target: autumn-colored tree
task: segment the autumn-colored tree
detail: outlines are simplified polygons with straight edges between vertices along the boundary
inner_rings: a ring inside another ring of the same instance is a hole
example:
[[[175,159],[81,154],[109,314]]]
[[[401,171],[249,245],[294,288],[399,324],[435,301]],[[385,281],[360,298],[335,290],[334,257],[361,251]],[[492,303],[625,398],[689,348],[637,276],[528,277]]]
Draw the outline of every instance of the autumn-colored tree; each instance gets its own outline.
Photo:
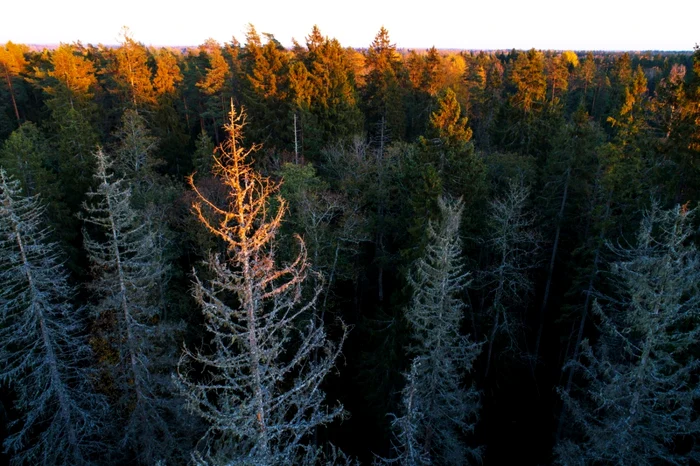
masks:
[[[485,168],[482,160],[475,154],[473,145],[471,141],[472,131],[469,127],[467,118],[463,116],[461,107],[453,90],[448,88],[438,100],[437,108],[429,117],[430,124],[426,137],[421,137],[420,141],[422,158],[423,163],[432,167],[440,177],[444,195],[463,199],[468,213],[464,219],[466,224],[474,224],[473,220],[478,213],[476,207],[484,200],[485,190]],[[426,223],[423,223],[419,231],[424,231]],[[418,217],[422,223],[429,219]]]
[[[156,73],[153,79],[153,84],[156,95],[160,98],[167,96],[173,97],[177,91],[177,87],[183,79],[176,55],[170,50],[166,48],[160,48],[154,55],[156,66]]]
[[[553,103],[559,102],[561,96],[567,91],[569,84],[570,69],[578,65],[578,60],[576,56],[573,52],[565,52],[560,55],[550,58],[547,62],[547,78],[550,90],[550,101]]]
[[[467,124],[467,118],[461,115],[461,108],[454,91],[448,88],[444,95],[438,102],[438,109],[430,115],[430,126],[433,133],[439,138],[440,144],[449,149],[460,151],[464,151],[472,136],[472,131]]]

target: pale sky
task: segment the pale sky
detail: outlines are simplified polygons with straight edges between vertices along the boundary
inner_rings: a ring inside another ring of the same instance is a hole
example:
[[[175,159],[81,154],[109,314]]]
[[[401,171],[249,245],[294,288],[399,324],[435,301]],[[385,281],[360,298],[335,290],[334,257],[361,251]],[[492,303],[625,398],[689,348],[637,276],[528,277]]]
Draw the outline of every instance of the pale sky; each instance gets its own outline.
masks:
[[[401,48],[420,48],[505,49],[644,50],[691,50],[700,40],[700,0],[480,0],[408,0],[398,1],[364,0],[337,1],[329,0],[169,0],[29,0],[25,2],[4,0],[0,18],[0,43],[52,44],[81,41],[85,44],[116,44],[120,29],[125,25],[131,29],[134,39],[147,45],[198,45],[211,37],[222,43],[234,37],[244,43],[247,24],[252,23],[259,33],[270,32],[285,46],[290,46],[293,37],[302,43],[316,23],[324,35],[337,38],[343,46],[368,47],[382,24],[388,29],[391,41]]]

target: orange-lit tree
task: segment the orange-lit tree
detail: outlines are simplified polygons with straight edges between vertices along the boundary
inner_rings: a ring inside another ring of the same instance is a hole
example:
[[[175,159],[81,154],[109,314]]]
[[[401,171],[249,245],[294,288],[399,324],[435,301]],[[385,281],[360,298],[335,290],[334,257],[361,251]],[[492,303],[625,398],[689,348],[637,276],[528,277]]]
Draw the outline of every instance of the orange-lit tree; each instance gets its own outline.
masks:
[[[318,286],[305,297],[302,288],[309,269],[303,241],[299,240],[300,252],[292,262],[281,267],[276,266],[273,240],[280,227],[287,203],[278,196],[274,207],[271,202],[280,185],[254,171],[249,157],[260,146],[242,147],[242,130],[245,124],[245,113],[236,113],[232,106],[227,126],[228,141],[221,145],[214,157],[214,172],[228,191],[226,202],[218,203],[210,199],[189,179],[196,196],[193,209],[202,224],[226,246],[226,255],[211,254],[208,264],[214,278],[207,284],[196,278],[193,295],[202,308],[209,337],[206,346],[211,352],[185,350],[178,368],[178,382],[192,412],[204,418],[211,425],[194,457],[200,464],[273,464],[277,465],[310,463],[318,449],[310,444],[316,428],[343,414],[342,406],[324,407],[324,393],[319,387],[340,352],[340,346],[328,342],[323,327],[311,317],[320,290]]]
[[[27,47],[23,45],[15,44],[9,41],[2,47],[0,47],[0,73],[6,82],[13,106],[17,122],[21,122],[20,115],[12,82],[14,78],[24,71],[28,64],[24,56]]]

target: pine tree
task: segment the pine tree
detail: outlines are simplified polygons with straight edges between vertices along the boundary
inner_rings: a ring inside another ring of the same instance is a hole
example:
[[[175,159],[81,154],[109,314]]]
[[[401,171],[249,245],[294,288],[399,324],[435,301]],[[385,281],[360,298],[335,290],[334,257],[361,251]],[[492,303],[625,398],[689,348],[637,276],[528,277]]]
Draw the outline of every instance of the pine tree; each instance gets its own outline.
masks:
[[[603,332],[595,349],[585,341],[582,363],[576,360],[569,362],[581,369],[587,382],[578,395],[560,391],[581,435],[560,443],[556,449],[558,462],[565,465],[582,464],[650,465],[655,464],[688,464],[688,460],[700,461],[700,450],[697,446],[700,427],[696,409],[700,394],[697,388],[697,375],[700,364],[696,358],[700,325],[697,316],[700,309],[700,258],[691,239],[695,232],[691,222],[695,212],[679,206],[668,211],[662,211],[654,205],[642,221],[635,245],[629,248],[610,246],[619,259],[611,267],[610,274],[618,296],[597,300],[592,307],[600,319]]]
[[[405,113],[403,107],[403,93],[399,81],[402,64],[395,45],[390,42],[388,31],[382,26],[375,37],[365,54],[365,64],[367,71],[363,92],[365,113],[367,126],[375,138],[379,138],[380,128],[383,133],[382,138],[390,132],[396,140],[403,137],[405,122]]]
[[[177,92],[177,87],[179,83],[183,81],[182,73],[178,64],[178,57],[170,50],[166,48],[160,48],[154,56],[156,67],[156,73],[153,79],[153,85],[156,94],[161,103],[168,103],[172,104],[172,100]]]
[[[19,111],[13,83],[14,78],[26,70],[28,63],[24,55],[28,48],[24,45],[19,45],[8,41],[4,46],[0,47],[0,70],[7,85],[12,102],[14,111],[18,124],[21,123],[20,113]]]
[[[42,89],[50,97],[46,99],[46,106],[52,111],[47,126],[56,150],[55,162],[58,181],[56,185],[64,197],[69,208],[74,212],[78,211],[88,188],[94,171],[92,154],[97,145],[98,139],[95,122],[98,109],[94,99],[98,85],[95,66],[85,55],[85,51],[81,47],[63,44],[51,53],[50,60],[53,69],[49,69]],[[62,223],[67,224],[67,230],[76,230],[69,220],[64,218]],[[69,214],[63,217],[73,217]]]
[[[92,109],[94,105],[91,101],[98,84],[95,69],[93,63],[85,57],[76,53],[75,47],[62,43],[51,55],[50,59],[53,69],[48,71],[47,85],[42,88],[52,98],[46,104],[54,111],[60,108],[63,112],[67,111],[63,107],[68,107],[83,111]]]
[[[218,141],[218,129],[224,122],[226,114],[226,99],[224,95],[228,90],[227,84],[231,71],[229,66],[222,53],[220,44],[213,39],[208,39],[200,48],[202,52],[205,52],[210,65],[206,68],[205,73],[196,85],[202,92],[206,96],[204,100],[204,109],[200,116],[204,119],[211,122]]]
[[[115,59],[113,66],[114,77],[118,87],[117,91],[125,108],[131,108],[137,111],[151,106],[155,103],[156,95],[152,82],[152,72],[149,66],[149,53],[144,45],[134,40],[129,29],[125,27],[120,31],[120,47],[114,51]]]
[[[130,205],[131,190],[109,172],[113,163],[100,149],[96,154],[97,169],[95,176],[98,183],[97,190],[86,193],[90,202],[85,202],[83,218],[87,224],[94,225],[96,231],[91,234],[84,230],[84,242],[95,276],[91,288],[99,299],[94,308],[95,317],[107,327],[99,337],[116,353],[111,380],[116,389],[118,400],[115,410],[119,417],[124,416],[123,425],[119,425],[119,435],[123,434],[122,443],[132,448],[143,462],[150,463],[172,449],[170,430],[162,416],[162,401],[159,396],[155,370],[158,354],[154,342],[161,328],[156,324],[160,311],[157,306],[158,286],[165,272],[155,250],[156,239],[148,225]]]
[[[219,205],[204,196],[190,180],[197,197],[193,207],[201,223],[226,246],[226,256],[211,255],[208,264],[214,278],[208,285],[196,278],[194,297],[202,309],[210,341],[206,344],[214,353],[185,350],[178,367],[178,382],[191,410],[210,424],[209,432],[202,440],[203,449],[193,455],[201,464],[300,464],[308,454],[314,456],[316,449],[310,443],[314,430],[343,414],[342,405],[328,409],[323,405],[324,395],[319,386],[332,368],[341,348],[327,341],[324,329],[311,315],[320,290],[318,286],[309,297],[303,298],[303,283],[309,271],[303,241],[299,255],[291,263],[279,268],[275,264],[274,239],[286,210],[286,202],[279,197],[274,208],[270,205],[278,185],[254,171],[249,158],[257,146],[245,150],[241,144],[245,113],[236,114],[233,108],[226,128],[229,138],[214,158],[214,171],[229,190],[225,205]],[[205,372],[195,376],[194,367]]]
[[[542,53],[532,49],[526,53],[521,51],[514,63],[510,77],[517,89],[515,93],[511,98],[512,105],[526,114],[535,110],[546,98],[547,83],[544,73],[544,57]]]
[[[463,439],[464,432],[473,431],[474,423],[470,422],[478,413],[479,405],[477,389],[462,387],[463,373],[471,370],[473,362],[481,350],[481,345],[472,342],[459,332],[466,305],[459,295],[464,292],[469,283],[469,273],[464,270],[459,232],[462,210],[462,202],[450,202],[440,198],[438,202],[442,218],[437,228],[431,223],[428,227],[428,243],[424,255],[415,262],[408,280],[415,292],[405,316],[413,332],[410,352],[415,355],[404,393],[405,416],[395,422],[399,428],[399,455],[402,464],[425,464],[425,458],[430,457],[437,464],[463,464],[468,456],[479,459],[479,450],[465,447]]]
[[[12,464],[75,465],[88,464],[91,456],[102,447],[95,434],[100,430],[99,416],[106,406],[104,398],[96,394],[90,384],[93,377],[89,369],[91,354],[84,336],[85,322],[82,308],[76,308],[71,304],[75,291],[70,284],[56,244],[49,242],[49,231],[42,226],[45,210],[37,196],[26,197],[21,194],[20,184],[0,168],[0,337],[2,344],[0,351],[0,379],[11,384],[17,393],[16,407],[22,416],[5,442],[6,450],[13,453]]]

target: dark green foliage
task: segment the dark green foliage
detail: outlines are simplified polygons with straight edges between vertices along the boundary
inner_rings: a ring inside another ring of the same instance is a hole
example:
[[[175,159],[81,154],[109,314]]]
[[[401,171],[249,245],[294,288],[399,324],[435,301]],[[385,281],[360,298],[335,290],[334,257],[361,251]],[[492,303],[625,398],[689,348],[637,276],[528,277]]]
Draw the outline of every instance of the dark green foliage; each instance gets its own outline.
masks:
[[[697,201],[700,187],[700,52],[618,52],[406,50],[392,43],[384,27],[365,50],[350,49],[313,27],[306,38],[287,50],[272,34],[259,34],[251,24],[243,43],[206,40],[199,46],[179,49],[146,47],[124,30],[118,47],[74,43],[39,52],[11,42],[0,46],[0,165],[15,176],[27,194],[41,193],[49,234],[60,245],[76,289],[76,307],[107,299],[88,284],[90,267],[76,215],[94,185],[95,153],[99,145],[115,156],[123,207],[131,209],[137,230],[149,238],[146,254],[126,247],[123,252],[164,271],[150,284],[135,328],[171,339],[142,339],[153,382],[172,372],[171,351],[182,343],[207,355],[209,340],[190,290],[193,268],[204,283],[215,275],[200,265],[210,250],[226,255],[227,245],[211,236],[191,214],[193,195],[184,181],[190,173],[212,209],[227,203],[230,195],[216,176],[211,149],[228,138],[221,127],[232,102],[247,108],[246,138],[265,143],[252,162],[256,171],[279,183],[289,211],[279,229],[274,263],[280,267],[296,257],[295,233],[305,238],[311,270],[325,274],[314,315],[334,338],[342,335],[336,316],[353,326],[336,374],[319,387],[353,411],[347,422],[308,434],[316,446],[330,440],[369,462],[372,452],[391,458],[391,413],[406,403],[406,416],[395,419],[396,426],[428,419],[418,412],[424,367],[410,364],[417,355],[406,351],[412,329],[402,317],[416,290],[406,281],[413,264],[429,252],[428,225],[440,224],[439,198],[462,198],[461,227],[463,246],[458,258],[473,274],[472,288],[454,298],[471,311],[459,321],[459,335],[469,334],[492,349],[474,360],[475,387],[484,394],[475,443],[485,444],[484,462],[513,464],[507,454],[518,451],[517,464],[550,464],[554,431],[581,446],[588,436],[572,404],[562,409],[554,387],[586,409],[593,400],[578,391],[584,372],[573,370],[604,356],[600,347],[618,349],[590,311],[623,315],[627,292],[612,279],[608,261],[619,261],[605,241],[618,241],[629,250],[643,211],[656,201],[662,209]],[[115,316],[106,311],[85,321],[77,333],[91,338],[95,361],[103,368],[94,387],[119,407],[105,462],[166,459],[176,465],[201,433],[184,432],[191,424],[158,382],[155,395],[135,409],[133,379],[126,376],[125,335],[118,335]],[[133,414],[145,432],[142,447],[129,439],[130,451],[119,457],[117,443]],[[698,435],[672,435],[667,445],[682,465]],[[108,231],[88,226],[94,244],[105,244]],[[533,255],[533,231],[541,233],[541,255]],[[620,350],[614,366],[621,369],[633,359]],[[26,436],[28,449],[39,439],[42,426]],[[500,358],[506,348],[516,348],[523,358]],[[186,324],[182,333],[170,327],[180,317]],[[421,433],[407,428],[402,442]],[[104,271],[92,259],[93,271],[100,277]],[[193,383],[204,381],[195,366]],[[12,420],[27,414],[8,410]],[[283,203],[272,198],[271,213]],[[688,350],[684,363],[698,352]]]

